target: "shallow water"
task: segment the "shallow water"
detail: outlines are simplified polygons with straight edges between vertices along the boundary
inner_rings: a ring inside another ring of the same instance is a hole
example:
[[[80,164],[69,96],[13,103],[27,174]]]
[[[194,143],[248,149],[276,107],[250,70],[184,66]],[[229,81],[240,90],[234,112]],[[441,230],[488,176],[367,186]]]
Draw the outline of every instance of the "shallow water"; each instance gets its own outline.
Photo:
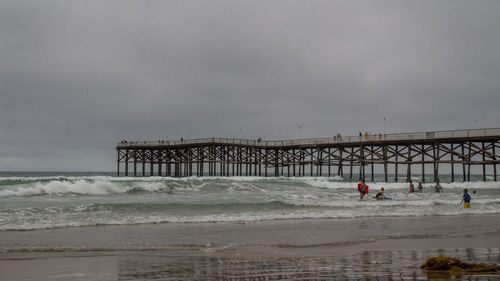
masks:
[[[355,182],[349,182],[339,178],[287,178],[241,177],[169,178],[155,177],[147,178],[113,177],[108,175],[2,174],[0,178],[0,230],[28,230],[82,226],[180,222],[222,222],[274,220],[305,218],[341,218],[403,216],[431,216],[473,214],[500,214],[500,182],[443,183],[444,193],[433,193],[431,183],[424,184],[424,193],[408,193],[408,183],[369,182],[370,192],[365,201],[360,201]],[[463,188],[477,191],[472,197],[472,208],[464,210],[459,204]],[[382,186],[393,200],[376,201],[373,197]]]
[[[362,280],[423,280],[445,278],[445,279],[458,278],[462,280],[492,280],[500,278],[499,274],[456,274],[422,271],[418,266],[429,257],[441,255],[453,256],[465,260],[481,261],[487,263],[500,263],[500,250],[496,248],[485,248],[473,249],[467,249],[412,251],[405,250],[397,251],[365,251],[341,257],[288,257],[251,259],[239,258],[188,256],[172,256],[164,254],[155,254],[129,258],[121,257],[118,264],[120,280],[162,279],[169,280],[179,279],[204,280],[208,279],[217,280],[223,279],[254,280],[309,280],[313,279]]]
[[[247,280],[326,280],[427,280],[428,274],[448,281],[452,276],[444,276],[420,271],[419,267],[428,257],[439,255],[449,255],[470,262],[500,263],[500,234],[499,215],[436,216],[426,217],[380,217],[262,221],[239,223],[174,223],[83,227],[22,231],[0,231],[0,280],[219,280],[224,279]],[[496,280],[500,275],[466,275],[459,277],[465,280]]]
[[[36,258],[0,260],[0,277],[4,280],[30,280],[34,276],[47,280],[111,280],[305,280],[499,280],[500,274],[454,274],[447,272],[432,272],[420,270],[419,265],[430,256],[444,255],[457,257],[465,261],[478,261],[488,263],[500,263],[500,248],[466,248],[465,249],[435,250],[363,251],[343,256],[323,257],[261,257],[257,258],[247,257],[229,257],[213,255],[202,255],[191,252],[173,251],[130,253],[90,256],[86,255],[61,257],[55,256],[46,256],[42,258]]]

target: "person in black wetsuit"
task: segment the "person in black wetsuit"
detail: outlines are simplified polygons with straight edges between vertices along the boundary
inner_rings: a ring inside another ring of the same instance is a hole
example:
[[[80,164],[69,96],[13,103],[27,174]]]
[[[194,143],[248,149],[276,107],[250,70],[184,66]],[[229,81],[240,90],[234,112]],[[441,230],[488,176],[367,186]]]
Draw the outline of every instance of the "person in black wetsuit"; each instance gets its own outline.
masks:
[[[385,196],[384,195],[384,188],[379,189],[381,190],[376,194],[376,200],[383,200]]]

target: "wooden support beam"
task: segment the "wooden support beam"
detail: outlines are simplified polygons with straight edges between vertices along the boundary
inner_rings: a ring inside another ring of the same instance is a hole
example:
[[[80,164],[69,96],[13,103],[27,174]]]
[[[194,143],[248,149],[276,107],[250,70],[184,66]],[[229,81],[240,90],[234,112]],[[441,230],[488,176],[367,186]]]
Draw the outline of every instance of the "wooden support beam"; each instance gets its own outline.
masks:
[[[198,171],[198,175],[199,177],[203,177],[204,175],[205,169],[204,171],[205,161],[205,149],[202,147],[199,148],[198,161],[199,168]]]
[[[436,182],[437,180],[437,169],[436,165],[437,167],[436,158],[436,148],[435,144],[432,145],[433,153],[433,181]]]
[[[395,153],[396,151],[395,156],[395,182],[398,182],[398,157],[399,153],[398,146],[397,144],[395,147]]]
[[[224,153],[224,148],[222,145],[220,148],[220,163],[219,161],[220,169],[220,176],[224,176],[224,155],[223,157]]]
[[[246,174],[245,175],[247,176],[251,174],[251,169],[250,171],[251,166],[250,168],[248,164],[249,163],[248,156],[248,149],[246,149],[245,154],[245,162],[244,160],[245,166],[245,170]]]
[[[208,147],[207,163],[208,167],[208,176],[213,176],[213,160],[212,155],[213,157],[212,151],[212,147]]]
[[[342,153],[343,155],[343,148],[339,148],[339,163],[337,173],[338,176],[342,176],[343,178],[343,165],[342,167],[343,158]]]
[[[162,174],[162,158],[161,154],[162,156],[161,150],[158,151],[159,154],[157,159],[158,163],[158,176],[160,176],[161,178]]]
[[[328,147],[328,177],[331,177],[331,149],[332,148]]]
[[[217,176],[217,155],[216,146],[213,146],[212,149],[212,176]]]
[[[313,174],[313,160],[314,162],[313,157],[313,150],[311,147],[310,152],[310,175],[312,178]]]
[[[351,147],[350,164],[350,174],[349,179],[353,180],[352,179],[353,173],[353,169],[354,153],[354,147]]]
[[[119,178],[120,174],[120,150],[121,149],[117,148],[117,175]]]
[[[384,176],[385,182],[388,182],[388,158],[387,151],[388,153],[388,148],[385,144],[383,147],[383,151],[384,169]]]
[[[227,163],[226,172],[227,176],[231,176],[231,172],[230,170],[232,165],[231,164],[232,147],[228,147],[226,151],[226,159]],[[234,169],[233,172],[234,174]]]
[[[421,146],[421,161],[422,177],[422,182],[426,183],[425,182],[425,161],[424,163],[425,155],[425,148],[423,144]]]
[[[263,150],[259,149],[259,165],[258,163],[259,167],[259,177],[263,176],[262,175],[261,171],[262,165],[262,151]]]
[[[496,159],[495,146],[496,146],[495,142],[491,142],[493,143],[491,144],[493,157],[492,159],[493,161],[492,166],[493,164],[493,173],[494,181],[497,181],[497,168]]]
[[[412,160],[411,153],[411,145],[409,142],[408,147],[408,149],[407,154],[408,152],[407,161],[407,169],[406,182],[410,182],[411,180],[411,164]]]
[[[317,176],[319,175],[321,178],[322,174],[322,149],[320,148],[318,148],[318,161],[317,172]]]
[[[454,182],[455,173],[454,172],[454,145],[452,144],[450,144],[450,153],[451,165],[450,163],[451,167],[450,167],[451,169],[451,182]]]
[[[242,151],[242,147],[238,147],[239,159],[239,176],[242,176],[243,174],[243,162]]]
[[[373,145],[371,147],[370,153],[371,151],[371,180],[373,183],[374,179],[374,153],[375,151]]]
[[[472,144],[469,140],[468,145],[469,145],[468,150],[468,158],[467,156],[468,161],[467,174],[467,181],[470,182],[471,168],[471,157],[472,159],[471,153],[472,149],[471,148]]]
[[[234,178],[235,174],[235,158],[236,158],[235,153],[235,149],[234,145],[231,149],[232,153],[231,154],[232,160],[231,158],[232,166],[232,175]]]
[[[440,150],[440,148],[441,144],[439,143],[437,144],[436,153],[436,160],[435,158],[436,164],[436,170],[435,174],[436,180],[440,181],[439,180],[439,165],[441,161]]]
[[[136,177],[137,177],[137,149],[134,149],[133,158],[134,156],[133,172],[133,176]]]
[[[290,174],[290,151],[288,151],[286,152],[286,156],[287,164],[286,162],[287,170],[287,175],[288,177],[292,176]]]
[[[269,150],[267,149],[264,150],[265,156],[265,160],[264,165],[265,171],[264,169],[265,177],[269,176],[268,175],[268,164]]]
[[[154,161],[153,150],[150,150],[150,160],[149,158],[150,162],[150,176],[154,176],[154,169],[153,171],[154,167]]]
[[[146,154],[145,150],[142,150],[141,161],[142,159],[142,176],[144,177],[146,176],[145,171],[146,158]]]
[[[298,153],[299,153],[298,156],[298,176],[301,177],[302,173],[302,149],[300,149]]]
[[[254,149],[254,176],[257,176],[258,175],[258,171],[259,165],[257,164],[261,161],[259,159],[259,155],[260,155],[258,151],[259,151],[258,149]],[[260,174],[259,175],[260,177]]]
[[[279,171],[278,162],[278,158],[279,150],[275,150],[274,165],[275,170],[274,175],[275,177],[279,177]]]
[[[486,143],[482,142],[482,151],[483,149],[482,158],[482,178],[483,182],[486,181],[486,163],[485,165],[486,159],[486,155],[484,151],[485,151],[485,144]]]
[[[129,174],[128,173],[128,168],[129,154],[129,150],[127,147],[126,151],[125,160],[125,175],[127,178]]]
[[[359,170],[359,180],[364,179],[365,179],[365,169],[364,152],[364,147],[362,144],[360,147],[360,155],[358,159],[359,165],[360,165]]]
[[[307,176],[305,175],[306,163],[306,151],[304,150],[302,150],[302,175],[303,177]]]
[[[463,182],[466,182],[466,166],[465,147],[463,143],[461,144],[460,144],[462,152],[462,161],[463,177]]]
[[[189,164],[189,176],[193,176],[193,149],[190,149],[189,152],[190,163]]]

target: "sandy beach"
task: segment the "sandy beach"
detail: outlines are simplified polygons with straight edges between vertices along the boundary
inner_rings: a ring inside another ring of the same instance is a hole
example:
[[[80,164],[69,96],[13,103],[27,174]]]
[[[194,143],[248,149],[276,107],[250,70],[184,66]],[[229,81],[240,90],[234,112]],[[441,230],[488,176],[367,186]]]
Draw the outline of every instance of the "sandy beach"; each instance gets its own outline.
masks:
[[[227,279],[372,279],[378,278],[420,280],[431,278],[418,268],[429,256],[448,255],[472,262],[500,263],[500,215],[467,215],[462,216],[354,218],[350,219],[312,219],[227,223],[178,223],[85,227],[28,231],[5,231],[0,233],[0,280],[167,280],[186,279],[190,280]],[[500,276],[485,275],[473,276],[462,276],[476,280],[489,280]]]

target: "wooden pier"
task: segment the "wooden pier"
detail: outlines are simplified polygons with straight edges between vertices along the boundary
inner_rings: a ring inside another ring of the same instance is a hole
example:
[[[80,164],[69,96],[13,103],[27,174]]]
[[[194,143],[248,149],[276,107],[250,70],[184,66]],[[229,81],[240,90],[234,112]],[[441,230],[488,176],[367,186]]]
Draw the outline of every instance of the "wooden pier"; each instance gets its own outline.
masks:
[[[440,170],[447,169],[452,181],[458,176],[464,181],[470,181],[471,166],[479,166],[483,182],[490,176],[497,181],[497,166],[500,162],[500,128],[484,129],[462,130],[396,134],[380,134],[361,136],[290,140],[276,140],[270,141],[224,138],[212,138],[166,141],[123,141],[117,144],[117,175],[138,176],[139,170],[141,176],[172,176],[176,177],[191,176],[317,176],[324,177],[339,176],[351,179],[355,176],[374,181],[375,169],[384,174],[386,182],[389,175],[393,175],[396,182],[400,179],[402,171],[406,182],[411,180],[413,174],[419,174],[422,181],[425,181],[426,171],[431,170],[434,181],[439,180]]]

